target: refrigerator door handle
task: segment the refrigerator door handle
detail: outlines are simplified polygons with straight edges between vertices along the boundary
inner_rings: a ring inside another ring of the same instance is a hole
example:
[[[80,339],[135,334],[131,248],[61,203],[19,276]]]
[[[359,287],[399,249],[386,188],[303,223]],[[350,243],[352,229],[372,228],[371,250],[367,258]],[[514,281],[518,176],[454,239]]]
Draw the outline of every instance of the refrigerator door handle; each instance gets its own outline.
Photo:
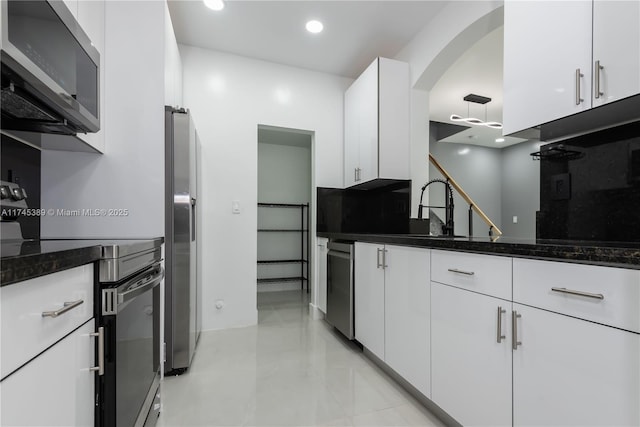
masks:
[[[196,198],[191,198],[191,221],[192,225],[191,228],[192,232],[191,239],[192,242],[196,240]]]

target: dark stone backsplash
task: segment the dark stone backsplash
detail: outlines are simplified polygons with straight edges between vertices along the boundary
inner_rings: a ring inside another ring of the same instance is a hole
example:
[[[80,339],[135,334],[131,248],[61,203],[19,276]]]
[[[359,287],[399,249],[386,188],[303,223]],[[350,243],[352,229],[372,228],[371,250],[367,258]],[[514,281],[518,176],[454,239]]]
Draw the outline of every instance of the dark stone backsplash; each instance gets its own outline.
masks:
[[[557,157],[542,158],[540,166],[540,209],[537,220],[537,237],[544,239],[573,239],[599,241],[640,242],[640,122],[635,122],[615,129],[598,132],[559,143],[550,144],[542,148],[562,145],[563,149],[579,153],[563,158]]]
[[[317,232],[354,233],[409,233],[410,204],[411,200],[411,181],[395,181],[383,187],[364,190],[328,188],[321,187],[317,188]]]

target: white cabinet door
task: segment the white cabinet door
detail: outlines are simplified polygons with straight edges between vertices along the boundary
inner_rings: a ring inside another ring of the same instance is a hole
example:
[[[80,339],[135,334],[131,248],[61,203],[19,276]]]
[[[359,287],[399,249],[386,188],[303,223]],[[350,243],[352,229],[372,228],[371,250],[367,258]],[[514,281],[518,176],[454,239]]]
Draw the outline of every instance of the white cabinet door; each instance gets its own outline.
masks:
[[[380,359],[384,360],[385,304],[384,298],[385,294],[384,271],[381,267],[383,245],[355,242],[354,277],[355,309],[355,336],[358,341]]]
[[[430,291],[429,287],[430,267],[430,250],[386,245],[385,292],[385,362],[394,370],[426,396],[430,397]]]
[[[522,343],[513,353],[513,407],[514,425],[519,426],[567,425],[580,426],[640,426],[640,335],[582,320],[514,303],[513,308],[521,316],[517,323],[518,340]]]
[[[432,368],[431,399],[460,423],[466,425],[506,426],[511,424],[512,407],[510,318],[511,310],[510,302],[441,284],[431,281],[431,356]],[[500,319],[501,336],[505,336],[498,342],[498,319]],[[498,316],[499,307],[505,311]]]
[[[358,183],[366,182],[378,178],[378,106],[379,100],[378,83],[379,75],[378,71],[379,59],[377,59],[362,73],[358,80],[360,86],[359,93],[359,170]]]
[[[94,338],[88,335],[94,331],[94,320],[91,320],[50,348],[1,382],[0,383],[1,406],[2,410],[0,424],[8,426],[26,425],[33,426],[94,426],[94,382],[95,374],[88,369],[94,365]]]
[[[593,6],[593,50],[594,72],[594,94],[593,105],[597,106],[640,93],[640,1],[627,1],[595,0]],[[599,75],[599,82],[596,81],[595,61],[599,61],[601,67]],[[599,83],[600,95],[596,94],[595,89]]]
[[[359,113],[359,96],[360,83],[357,79],[345,92],[344,103],[344,184],[345,188],[356,184],[359,164],[359,128],[360,124]]]
[[[560,1],[530,1],[508,0],[505,2],[504,21],[504,82],[503,133],[507,135],[591,108],[592,54],[592,0]],[[577,69],[582,76],[576,76]]]
[[[317,277],[318,295],[318,307],[322,312],[326,314],[327,296],[327,247],[328,239],[324,238],[317,238],[317,263],[318,273]]]
[[[378,149],[377,153],[378,165],[378,173],[377,177],[395,179],[410,179],[410,85],[410,75],[408,63],[385,58],[379,58],[379,94],[378,107],[379,111],[378,124]]]

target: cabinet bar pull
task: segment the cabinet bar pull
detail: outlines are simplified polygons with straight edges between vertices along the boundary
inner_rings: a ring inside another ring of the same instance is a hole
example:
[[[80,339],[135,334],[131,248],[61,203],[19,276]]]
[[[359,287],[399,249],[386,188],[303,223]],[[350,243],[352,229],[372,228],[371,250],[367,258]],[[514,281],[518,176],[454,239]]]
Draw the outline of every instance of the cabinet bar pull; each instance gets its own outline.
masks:
[[[600,84],[600,77],[601,71],[604,67],[600,65],[600,61],[598,60],[596,61],[595,62],[595,75],[594,79],[595,83],[595,97],[596,99],[605,94],[599,89],[601,89]]]
[[[449,272],[451,272],[465,275],[472,276],[475,274],[473,271],[469,272],[468,271],[464,271],[456,269],[448,269]]]
[[[381,249],[379,248],[377,248],[377,255],[376,259],[377,263],[377,268],[380,268],[381,266],[380,257]]]
[[[77,307],[85,302],[81,298],[80,300],[69,302],[64,302],[64,306],[61,308],[57,310],[53,311],[48,311],[42,312],[42,317],[50,317],[54,318],[59,316]]]
[[[502,339],[503,339],[507,338],[502,334],[502,314],[506,313],[506,310],[499,306],[497,310],[497,343],[501,343]]]
[[[581,85],[580,83],[581,79],[584,75],[581,73],[579,67],[577,70],[576,68],[575,84],[576,96],[575,101],[576,105],[581,105],[579,104],[585,100],[580,96],[581,94]]]
[[[358,168],[354,168],[354,182],[357,182],[358,180]]]
[[[517,330],[517,319],[522,317],[521,315],[517,313],[518,312],[514,310],[513,312],[512,310],[512,349],[517,351],[518,345],[522,345],[522,341],[518,341]]]
[[[104,327],[99,327],[97,333],[91,333],[90,336],[98,337],[98,366],[89,368],[90,371],[97,371],[99,376],[104,375],[105,359],[104,342]]]
[[[602,300],[604,299],[604,295],[603,294],[599,294],[580,291],[563,288],[552,287],[551,290],[555,292],[563,293],[568,294],[580,296],[596,299]]]

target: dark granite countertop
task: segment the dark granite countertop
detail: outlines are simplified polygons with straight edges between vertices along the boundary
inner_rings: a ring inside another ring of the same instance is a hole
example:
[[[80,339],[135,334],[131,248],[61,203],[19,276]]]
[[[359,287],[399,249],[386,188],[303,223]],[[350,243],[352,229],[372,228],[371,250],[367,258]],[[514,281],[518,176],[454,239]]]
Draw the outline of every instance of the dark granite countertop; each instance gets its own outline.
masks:
[[[390,244],[470,252],[504,256],[561,261],[597,265],[636,269],[640,269],[640,242],[605,242],[583,241],[548,240],[525,239],[502,237],[493,242],[489,237],[439,237],[423,235],[399,234],[363,234],[318,232],[317,236],[333,239]]]
[[[21,281],[67,269],[94,262],[101,258],[101,245],[95,241],[71,240],[34,240],[32,241],[18,241],[2,242],[0,248],[0,286],[6,286]]]

